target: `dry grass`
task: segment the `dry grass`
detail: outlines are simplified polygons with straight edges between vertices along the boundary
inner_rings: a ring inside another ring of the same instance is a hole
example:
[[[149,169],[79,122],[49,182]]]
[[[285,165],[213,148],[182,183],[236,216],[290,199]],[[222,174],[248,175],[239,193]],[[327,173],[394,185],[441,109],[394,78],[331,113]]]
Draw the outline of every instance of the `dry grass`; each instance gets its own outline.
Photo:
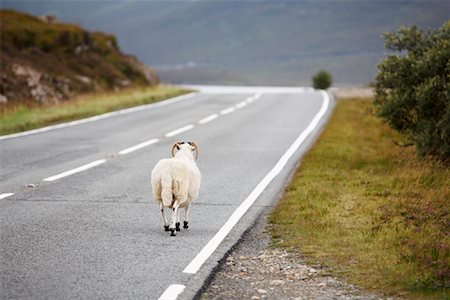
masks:
[[[46,107],[20,104],[16,106],[1,106],[0,134],[7,134],[72,120],[79,119],[112,111],[124,108],[156,102],[183,94],[190,91],[171,86],[161,86],[155,87],[151,87],[134,88],[114,93],[107,93],[84,95],[61,103],[56,105]]]
[[[449,298],[450,267],[450,169],[429,161],[420,161],[415,157],[414,149],[397,147],[392,141],[401,139],[398,135],[370,113],[371,100],[346,99],[338,101],[335,112],[318,142],[302,162],[284,196],[270,216],[270,230],[276,247],[286,247],[332,268],[335,273],[344,276],[351,282],[389,294],[403,294],[416,298]]]

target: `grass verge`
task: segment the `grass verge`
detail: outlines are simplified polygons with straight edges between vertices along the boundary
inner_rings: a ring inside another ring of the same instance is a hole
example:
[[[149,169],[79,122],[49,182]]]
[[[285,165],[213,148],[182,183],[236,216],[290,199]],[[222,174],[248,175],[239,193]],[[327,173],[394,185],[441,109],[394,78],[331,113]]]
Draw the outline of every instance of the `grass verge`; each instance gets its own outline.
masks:
[[[282,199],[269,217],[269,229],[275,247],[284,247],[305,256],[313,262],[330,266],[333,273],[346,278],[349,282],[388,294],[405,295],[411,298],[449,298],[450,264],[450,169],[429,161],[419,161],[414,154],[414,149],[396,146],[392,141],[402,138],[381,121],[370,113],[371,99],[347,99],[338,101],[333,115],[325,130],[314,147],[305,157],[296,172]]]
[[[133,88],[114,93],[107,93],[83,95],[67,101],[48,107],[24,105],[20,105],[12,107],[5,106],[1,106],[0,135],[8,134],[32,129],[59,123],[88,117],[120,109],[157,102],[189,92],[189,90],[183,89],[177,87],[160,85],[156,87],[147,87]]]

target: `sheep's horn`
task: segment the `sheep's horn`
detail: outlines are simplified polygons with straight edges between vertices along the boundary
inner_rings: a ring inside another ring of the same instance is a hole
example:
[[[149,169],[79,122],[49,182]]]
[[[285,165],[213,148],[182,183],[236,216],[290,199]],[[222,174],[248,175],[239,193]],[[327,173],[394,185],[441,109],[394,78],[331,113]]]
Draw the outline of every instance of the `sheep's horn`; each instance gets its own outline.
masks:
[[[189,144],[195,148],[196,152],[196,160],[198,159],[199,151],[198,145],[194,142],[189,142]]]
[[[178,143],[180,142],[175,142],[177,143],[173,144],[171,151],[172,155],[173,158],[175,154],[174,153],[175,148],[179,149],[178,146],[179,148]]]

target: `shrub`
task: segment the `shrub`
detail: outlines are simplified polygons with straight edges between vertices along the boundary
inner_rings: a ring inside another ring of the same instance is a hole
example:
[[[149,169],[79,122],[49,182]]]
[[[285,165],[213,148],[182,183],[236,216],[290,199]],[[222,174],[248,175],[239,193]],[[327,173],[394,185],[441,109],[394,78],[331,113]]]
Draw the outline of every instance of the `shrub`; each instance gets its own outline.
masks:
[[[396,52],[386,57],[378,66],[379,71],[376,77],[376,95],[374,103],[378,115],[385,119],[390,126],[404,134],[407,139],[415,145],[420,156],[431,155],[445,162],[450,162],[450,22],[446,22],[438,29],[425,31],[413,26],[408,28],[403,27],[397,32],[384,34],[386,48]]]
[[[332,76],[327,72],[323,70],[320,70],[312,79],[313,83],[313,87],[316,89],[326,89],[331,86],[332,82]]]

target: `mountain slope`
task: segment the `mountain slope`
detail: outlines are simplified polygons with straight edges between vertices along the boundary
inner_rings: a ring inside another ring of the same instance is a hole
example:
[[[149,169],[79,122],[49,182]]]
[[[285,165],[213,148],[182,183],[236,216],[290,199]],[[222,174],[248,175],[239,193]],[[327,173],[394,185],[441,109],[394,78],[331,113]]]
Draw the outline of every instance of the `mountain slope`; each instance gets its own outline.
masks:
[[[437,27],[449,18],[450,8],[447,1],[370,1],[366,0],[342,1],[315,0],[311,1],[140,1],[119,1],[106,6],[98,2],[74,2],[58,1],[16,2],[4,1],[4,6],[10,5],[41,14],[49,13],[92,28],[113,32],[118,36],[121,47],[127,51],[136,55],[146,63],[158,66],[162,77],[179,82],[190,82],[193,77],[198,82],[268,83],[281,84],[308,83],[313,72],[323,68],[331,71],[338,83],[366,83],[372,80],[376,70],[375,65],[384,53],[382,32],[395,30],[402,25],[416,24],[422,27]]]
[[[123,54],[118,47],[114,36],[98,32],[89,32],[75,25],[54,22],[51,17],[43,20],[33,16],[9,10],[0,10],[1,40],[0,64],[1,78],[1,93],[3,102],[32,101],[43,104],[56,103],[77,94],[86,92],[118,89],[134,85],[144,85],[157,83],[157,78],[151,70],[143,67],[139,61],[133,57]]]

